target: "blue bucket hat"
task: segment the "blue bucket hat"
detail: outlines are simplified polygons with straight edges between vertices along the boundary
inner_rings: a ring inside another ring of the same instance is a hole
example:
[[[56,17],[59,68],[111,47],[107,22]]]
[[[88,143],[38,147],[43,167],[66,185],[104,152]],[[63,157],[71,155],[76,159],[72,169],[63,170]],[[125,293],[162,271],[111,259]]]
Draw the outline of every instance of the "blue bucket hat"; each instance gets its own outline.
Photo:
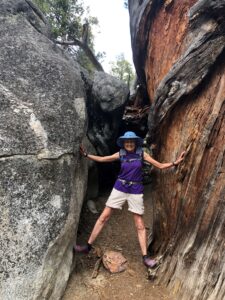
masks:
[[[120,136],[117,140],[117,145],[122,148],[123,148],[124,144],[124,140],[128,139],[132,139],[135,140],[136,146],[142,146],[143,142],[143,139],[138,136],[133,132],[132,131],[129,131],[125,132],[123,136]]]

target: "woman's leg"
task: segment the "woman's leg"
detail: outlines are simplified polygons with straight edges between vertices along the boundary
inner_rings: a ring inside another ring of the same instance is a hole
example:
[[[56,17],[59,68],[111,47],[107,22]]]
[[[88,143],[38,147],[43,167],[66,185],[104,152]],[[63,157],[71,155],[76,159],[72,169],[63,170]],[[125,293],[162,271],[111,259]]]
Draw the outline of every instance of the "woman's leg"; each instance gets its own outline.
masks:
[[[109,207],[105,207],[103,211],[100,216],[96,222],[94,227],[89,238],[88,243],[91,244],[93,243],[103,228],[106,223],[109,219],[113,211],[113,208]]]
[[[126,200],[126,193],[124,193],[113,188],[113,189],[106,203],[106,206],[102,213],[95,224],[95,225],[89,238],[88,243],[91,244],[93,243],[99,234],[106,223],[109,219],[113,211],[113,209],[122,209],[122,207]]]
[[[149,258],[147,255],[147,242],[146,231],[144,223],[143,217],[144,216],[133,213],[134,217],[135,225],[137,230],[139,242],[140,245],[143,258],[143,262],[147,268],[154,268],[157,264],[157,262],[153,259]]]
[[[89,252],[92,248],[92,244],[95,240],[112,214],[114,208],[117,209],[122,209],[123,204],[126,200],[126,194],[115,189],[113,189],[106,203],[106,206],[98,219],[95,224],[90,236],[86,245],[75,245],[74,248],[75,251],[81,253],[89,253]]]
[[[147,244],[146,231],[144,222],[143,217],[144,216],[133,213],[135,224],[137,230],[138,238],[142,254],[143,255],[147,255]]]

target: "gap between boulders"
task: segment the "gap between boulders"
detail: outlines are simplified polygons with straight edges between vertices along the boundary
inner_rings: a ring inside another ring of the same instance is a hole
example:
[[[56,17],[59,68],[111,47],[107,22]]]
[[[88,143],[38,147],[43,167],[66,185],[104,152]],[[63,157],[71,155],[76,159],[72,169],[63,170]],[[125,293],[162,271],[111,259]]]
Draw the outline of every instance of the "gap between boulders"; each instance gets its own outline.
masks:
[[[142,258],[132,214],[127,211],[127,206],[125,205],[122,211],[115,210],[112,216],[99,236],[94,244],[96,249],[101,248],[103,251],[108,250],[114,250],[122,253],[127,260],[128,266],[127,270],[121,273],[111,274],[102,266],[100,268],[96,278],[92,278],[94,268],[98,258],[93,250],[89,255],[75,255],[75,261],[76,267],[70,278],[63,300],[79,300],[91,298],[92,300],[103,299],[115,299],[164,300],[166,299],[171,300],[174,298],[169,295],[165,287],[156,285],[153,281],[148,280],[148,275],[146,267],[142,263]],[[77,240],[81,243],[85,243],[91,231],[93,226],[99,215],[91,213],[85,204],[83,209],[80,221]],[[152,229],[152,217],[151,190],[151,185],[145,186],[145,212],[144,219],[148,234],[150,234]],[[104,206],[109,193],[104,193],[104,195],[99,196],[96,202],[96,206],[100,214]]]

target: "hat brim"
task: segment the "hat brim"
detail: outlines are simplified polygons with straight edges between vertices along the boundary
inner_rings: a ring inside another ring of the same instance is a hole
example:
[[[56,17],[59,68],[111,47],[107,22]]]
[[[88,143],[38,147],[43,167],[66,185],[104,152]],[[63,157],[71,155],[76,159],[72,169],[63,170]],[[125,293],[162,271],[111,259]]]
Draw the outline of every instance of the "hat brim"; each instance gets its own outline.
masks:
[[[121,148],[125,147],[124,146],[124,141],[127,140],[134,140],[136,144],[136,146],[142,146],[143,144],[143,139],[139,137],[133,138],[127,138],[119,137],[117,140],[117,145]]]

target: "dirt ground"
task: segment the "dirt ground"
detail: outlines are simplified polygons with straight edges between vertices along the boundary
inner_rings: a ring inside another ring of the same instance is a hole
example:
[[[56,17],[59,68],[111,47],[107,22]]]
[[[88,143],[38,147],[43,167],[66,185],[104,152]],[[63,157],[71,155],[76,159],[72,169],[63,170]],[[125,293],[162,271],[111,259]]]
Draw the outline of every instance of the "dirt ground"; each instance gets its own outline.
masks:
[[[128,261],[128,269],[121,273],[111,274],[101,265],[97,278],[92,279],[92,273],[97,258],[93,251],[88,255],[76,255],[76,267],[70,278],[63,300],[81,300],[85,299],[98,300],[112,300],[132,299],[139,300],[174,300],[169,294],[165,287],[159,286],[147,279],[147,269],[143,264],[135,227],[131,213],[127,211],[127,205],[125,205],[122,211],[115,210],[112,216],[96,241],[94,247],[100,247],[103,251],[107,249],[121,251]],[[78,233],[78,242],[82,243],[86,241],[89,234],[98,216],[93,214],[84,208]],[[144,214],[145,223],[148,233],[151,229],[151,206],[148,197],[148,187],[145,190],[145,216]],[[108,196],[107,194],[98,198],[96,206],[100,213]]]

